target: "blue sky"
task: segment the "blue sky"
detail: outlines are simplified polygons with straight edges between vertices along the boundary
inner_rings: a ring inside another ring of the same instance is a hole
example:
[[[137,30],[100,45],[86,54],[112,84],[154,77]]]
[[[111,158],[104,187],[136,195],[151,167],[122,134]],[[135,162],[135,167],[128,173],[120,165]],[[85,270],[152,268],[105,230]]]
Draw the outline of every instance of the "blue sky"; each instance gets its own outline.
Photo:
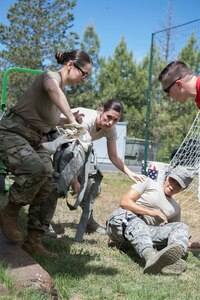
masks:
[[[129,51],[133,51],[134,57],[138,61],[142,59],[149,51],[152,33],[163,29],[163,24],[167,24],[169,4],[169,0],[86,0],[77,0],[77,4],[74,10],[75,19],[73,28],[80,36],[82,39],[85,27],[89,25],[92,22],[99,37],[101,46],[99,55],[107,57],[113,55],[115,48],[123,36],[124,36]],[[174,27],[200,18],[200,0],[192,0],[188,1],[180,0],[171,0],[172,4],[172,23]],[[9,8],[17,0],[0,0],[0,23],[6,23],[6,15]]]

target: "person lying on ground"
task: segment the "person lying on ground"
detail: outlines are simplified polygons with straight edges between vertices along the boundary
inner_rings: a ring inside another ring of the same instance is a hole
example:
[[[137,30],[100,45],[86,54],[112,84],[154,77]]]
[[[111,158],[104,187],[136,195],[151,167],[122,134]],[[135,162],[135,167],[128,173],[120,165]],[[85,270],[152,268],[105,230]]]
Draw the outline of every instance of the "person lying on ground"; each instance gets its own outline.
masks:
[[[189,186],[193,178],[190,172],[185,168],[181,166],[176,166],[167,177],[163,185],[149,178],[142,182],[138,182],[132,186],[129,190],[122,198],[120,202],[120,207],[112,213],[107,222],[107,231],[110,238],[118,247],[123,249],[123,245],[128,243],[140,257],[144,259],[146,263],[144,269],[144,273],[151,274],[158,274],[167,266],[177,263],[177,267],[181,270],[185,270],[187,266],[186,262],[182,259],[186,254],[188,250],[188,246],[190,235],[188,226],[180,221],[181,217],[181,210],[179,204],[174,200],[173,196]]]

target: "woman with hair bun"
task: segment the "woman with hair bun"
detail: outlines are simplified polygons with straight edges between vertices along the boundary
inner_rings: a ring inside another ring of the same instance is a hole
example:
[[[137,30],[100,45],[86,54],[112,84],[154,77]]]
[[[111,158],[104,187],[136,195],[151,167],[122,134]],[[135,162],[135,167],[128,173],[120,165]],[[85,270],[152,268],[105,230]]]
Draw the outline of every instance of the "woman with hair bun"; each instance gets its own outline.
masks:
[[[39,75],[34,82],[25,92],[14,106],[8,111],[0,122],[0,158],[15,178],[14,182],[10,189],[8,197],[8,203],[0,212],[2,231],[5,237],[14,242],[20,242],[23,238],[22,233],[18,225],[18,219],[20,208],[29,204],[28,219],[28,234],[21,248],[31,254],[45,255],[56,258],[57,254],[52,253],[45,249],[41,242],[41,238],[44,231],[43,225],[40,219],[40,215],[41,203],[46,201],[53,188],[53,168],[49,152],[43,148],[42,144],[43,138],[52,128],[60,124],[60,118],[61,112],[64,116],[64,122],[72,124],[77,123],[74,115],[71,111],[70,107],[64,92],[65,86],[76,86],[85,82],[92,71],[92,61],[89,55],[85,52],[81,50],[73,50],[75,51],[61,53],[57,52],[55,56],[57,63],[63,66],[57,71],[47,71]]]
[[[117,149],[117,143],[116,145],[117,137],[116,125],[121,118],[123,114],[123,107],[122,102],[118,99],[109,99],[100,105],[97,111],[92,109],[80,107],[73,110],[75,111],[79,111],[79,118],[82,118],[82,126],[91,134],[92,141],[98,140],[102,138],[106,138],[106,145],[107,149],[108,157],[115,167],[122,172],[128,176],[128,178],[134,182],[140,181],[144,181],[146,178],[146,176],[132,172],[119,156]],[[106,234],[105,230],[99,223],[94,220],[92,211],[90,218],[88,222],[86,230],[88,233],[97,232],[101,234]],[[79,185],[77,181],[73,183],[77,190],[78,190]]]
[[[81,124],[89,133],[91,137],[92,141],[98,140],[102,138],[106,138],[106,144],[108,156],[111,161],[116,168],[125,174],[134,182],[140,181],[143,182],[146,178],[146,176],[132,172],[119,156],[116,143],[117,137],[116,124],[121,118],[123,114],[123,107],[122,102],[118,99],[110,99],[101,104],[98,110],[87,108],[80,107],[72,109],[73,112],[78,111],[79,115],[77,119]],[[46,202],[44,212],[45,210],[46,222],[45,220],[47,230],[45,234],[52,237],[56,237],[57,235],[50,224],[51,220],[50,219],[54,215],[57,203],[57,197],[51,197],[51,203],[47,206],[46,204],[49,202]],[[106,234],[106,230],[93,218],[93,209],[92,211],[86,227],[86,232],[91,233],[96,232],[100,234]],[[73,192],[77,194],[80,190],[80,184],[77,178],[74,178],[72,185]],[[84,201],[83,199],[81,206],[83,208],[87,199]]]

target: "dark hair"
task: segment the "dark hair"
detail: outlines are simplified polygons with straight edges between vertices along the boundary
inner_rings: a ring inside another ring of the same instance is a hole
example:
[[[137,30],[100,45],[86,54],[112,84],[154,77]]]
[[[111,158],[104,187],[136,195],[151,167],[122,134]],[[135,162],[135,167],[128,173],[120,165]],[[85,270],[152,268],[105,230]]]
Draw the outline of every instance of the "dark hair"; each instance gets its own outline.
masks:
[[[111,99],[109,100],[108,100],[103,104],[102,105],[104,111],[107,111],[111,109],[116,111],[120,113],[122,117],[123,113],[123,106],[120,100],[116,99]]]
[[[164,82],[167,84],[176,80],[178,79],[176,78],[183,78],[187,75],[191,75],[192,73],[192,72],[189,68],[183,61],[178,60],[170,63],[160,72],[158,79],[159,81]]]
[[[92,64],[92,60],[91,58],[85,51],[81,50],[74,50],[70,52],[56,52],[55,57],[57,61],[58,64],[64,65],[70,60],[74,62],[78,65],[83,66],[88,63]]]

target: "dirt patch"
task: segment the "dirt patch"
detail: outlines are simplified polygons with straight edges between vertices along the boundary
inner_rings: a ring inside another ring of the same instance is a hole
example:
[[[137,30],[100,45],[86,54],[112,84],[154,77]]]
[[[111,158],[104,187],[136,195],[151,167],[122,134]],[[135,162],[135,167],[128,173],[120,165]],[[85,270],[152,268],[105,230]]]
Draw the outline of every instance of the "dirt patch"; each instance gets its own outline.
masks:
[[[53,280],[47,272],[31,257],[27,253],[23,251],[19,245],[11,242],[3,236],[2,232],[0,230],[0,260],[5,262],[9,266],[8,271],[9,275],[13,278],[16,291],[21,291],[19,290],[27,288],[36,289],[41,289],[48,294],[49,294],[50,298],[55,300],[58,299],[57,293],[55,289]]]
[[[4,284],[0,283],[0,295],[3,296],[8,296],[8,294],[9,294],[7,289]]]

